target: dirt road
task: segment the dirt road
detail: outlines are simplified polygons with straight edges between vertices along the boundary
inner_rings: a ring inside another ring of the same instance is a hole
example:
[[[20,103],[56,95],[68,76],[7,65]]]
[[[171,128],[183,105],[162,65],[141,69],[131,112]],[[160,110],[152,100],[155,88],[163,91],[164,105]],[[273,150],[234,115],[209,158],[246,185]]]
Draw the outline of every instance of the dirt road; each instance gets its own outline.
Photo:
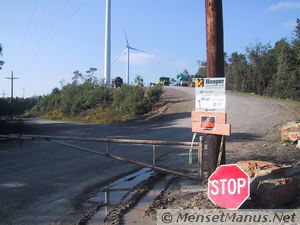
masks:
[[[0,142],[0,224],[74,224],[81,215],[78,206],[87,190],[96,185],[101,186],[138,168],[137,167],[100,157],[58,146],[54,143],[25,141],[20,149],[19,141]],[[82,124],[36,120],[26,120],[25,134],[40,134],[74,136],[160,140],[191,141],[192,136],[190,114],[194,107],[194,88],[167,87],[163,97],[167,104],[158,110],[159,117],[144,121],[140,120],[126,123],[110,125],[102,125]],[[228,104],[229,121],[232,125],[233,135],[229,138],[228,151],[229,157],[235,151],[240,143],[247,144],[253,141],[264,139],[266,131],[285,121],[300,117],[299,113],[295,112],[295,107],[290,105],[268,100],[228,93]],[[147,162],[151,161],[151,147],[118,145],[112,147],[112,153]],[[182,150],[171,148],[160,149],[158,156],[162,165],[179,168],[176,160],[170,160],[175,154],[181,158],[187,158],[186,154],[182,154]],[[87,147],[104,151],[104,145],[92,143],[75,143]],[[229,159],[235,160],[234,156]]]

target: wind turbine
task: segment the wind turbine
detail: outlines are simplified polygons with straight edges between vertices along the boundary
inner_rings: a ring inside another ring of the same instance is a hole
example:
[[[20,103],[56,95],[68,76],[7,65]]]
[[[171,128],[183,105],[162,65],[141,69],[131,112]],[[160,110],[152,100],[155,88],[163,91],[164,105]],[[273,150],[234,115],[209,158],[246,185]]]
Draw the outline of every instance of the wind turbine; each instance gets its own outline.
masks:
[[[126,51],[127,55],[126,66],[126,82],[129,86],[129,79],[130,63],[130,50],[134,50],[140,52],[145,53],[145,52],[136,48],[130,46],[129,43],[126,32],[125,31],[126,47],[124,51]]]
[[[113,64],[121,57],[125,54],[126,54],[126,84],[130,85],[129,84],[129,79],[130,63],[130,50],[134,50],[139,52],[146,53],[146,52],[130,46],[129,43],[126,32],[125,33],[126,46],[125,48],[119,56],[115,58],[115,59],[112,64]]]

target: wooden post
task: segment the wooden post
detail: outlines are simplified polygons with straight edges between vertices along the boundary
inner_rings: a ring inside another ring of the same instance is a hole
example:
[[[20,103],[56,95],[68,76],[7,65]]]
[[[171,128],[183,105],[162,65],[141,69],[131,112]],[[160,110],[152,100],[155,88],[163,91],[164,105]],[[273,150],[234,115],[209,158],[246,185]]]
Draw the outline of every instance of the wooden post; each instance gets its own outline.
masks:
[[[224,77],[224,52],[223,35],[222,0],[206,0],[206,34],[207,56],[207,62],[206,73],[208,78],[217,77]],[[216,169],[217,165],[217,159],[219,154],[221,141],[221,135],[211,135],[207,135],[208,153],[208,176]],[[221,164],[225,164],[225,157],[222,157]],[[224,150],[222,155],[225,156],[225,149]],[[225,147],[225,142],[224,145],[224,149]]]
[[[155,165],[156,161],[155,163],[156,159],[156,147],[157,146],[153,145],[152,150],[152,165],[155,166]]]
[[[203,136],[200,136],[199,139],[198,154],[198,172],[200,180],[203,180],[204,176],[203,178],[203,172],[204,168],[203,164],[204,162],[203,157],[204,145],[204,141]]]

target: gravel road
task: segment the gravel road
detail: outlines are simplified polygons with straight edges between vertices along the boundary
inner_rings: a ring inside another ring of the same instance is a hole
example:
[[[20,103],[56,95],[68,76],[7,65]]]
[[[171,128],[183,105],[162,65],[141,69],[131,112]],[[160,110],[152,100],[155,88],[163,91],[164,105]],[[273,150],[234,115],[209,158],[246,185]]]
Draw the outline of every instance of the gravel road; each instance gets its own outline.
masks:
[[[100,186],[137,169],[135,166],[73,150],[65,147],[61,147],[53,143],[25,141],[20,149],[20,143],[16,141],[0,142],[0,224],[20,224],[24,225],[59,224],[74,224],[81,216],[78,206],[87,190],[96,185]],[[192,136],[190,114],[194,107],[194,88],[167,87],[163,97],[167,104],[158,110],[159,117],[144,121],[140,120],[119,124],[108,125],[94,124],[86,124],[37,120],[33,119],[26,120],[24,134],[40,134],[108,138],[120,138],[158,140],[191,141]],[[295,106],[265,99],[228,93],[227,104],[229,117],[229,121],[232,125],[232,136],[228,139],[232,142],[239,141],[247,141],[251,138],[263,138],[266,131],[271,128],[288,120],[300,118],[299,111],[295,112]],[[150,163],[151,157],[151,147],[120,145],[115,145],[111,147],[113,153],[133,159]],[[187,158],[180,150],[173,148],[161,148],[158,155],[162,165],[179,169],[178,162],[172,158],[174,154]],[[105,150],[103,144],[73,142],[73,143],[101,151]]]

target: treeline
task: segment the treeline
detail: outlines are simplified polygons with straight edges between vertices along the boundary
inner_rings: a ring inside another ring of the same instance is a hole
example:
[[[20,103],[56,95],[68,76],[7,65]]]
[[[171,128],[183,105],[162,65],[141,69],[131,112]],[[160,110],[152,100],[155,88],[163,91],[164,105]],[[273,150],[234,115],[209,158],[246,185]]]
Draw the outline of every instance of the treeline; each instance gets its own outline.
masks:
[[[259,43],[246,49],[245,53],[234,52],[229,57],[225,55],[225,75],[227,79],[227,88],[231,90],[257,94],[286,99],[291,99],[300,100],[300,20],[297,18],[297,25],[295,30],[293,39],[290,41],[283,39],[277,41],[273,47],[268,44],[263,44]],[[198,74],[203,74],[205,70],[205,61],[199,69]]]
[[[33,106],[35,106],[38,101],[38,97],[24,98],[20,98],[16,97],[18,98],[14,98],[14,114],[19,115],[23,114],[26,110],[30,110]],[[0,98],[0,116],[9,115],[10,115],[12,109],[11,104],[11,98]]]
[[[64,84],[61,89],[54,88],[51,93],[40,98],[35,106],[31,110],[27,112],[27,116],[41,116],[50,119],[62,119],[86,121],[90,122],[105,123],[124,121],[135,118],[136,116],[148,113],[156,102],[158,102],[163,91],[161,87],[157,86],[146,89],[140,86],[130,86],[124,85],[120,88],[107,88],[103,83],[99,83],[92,73],[88,73],[84,75],[78,71],[75,71],[71,83]]]

